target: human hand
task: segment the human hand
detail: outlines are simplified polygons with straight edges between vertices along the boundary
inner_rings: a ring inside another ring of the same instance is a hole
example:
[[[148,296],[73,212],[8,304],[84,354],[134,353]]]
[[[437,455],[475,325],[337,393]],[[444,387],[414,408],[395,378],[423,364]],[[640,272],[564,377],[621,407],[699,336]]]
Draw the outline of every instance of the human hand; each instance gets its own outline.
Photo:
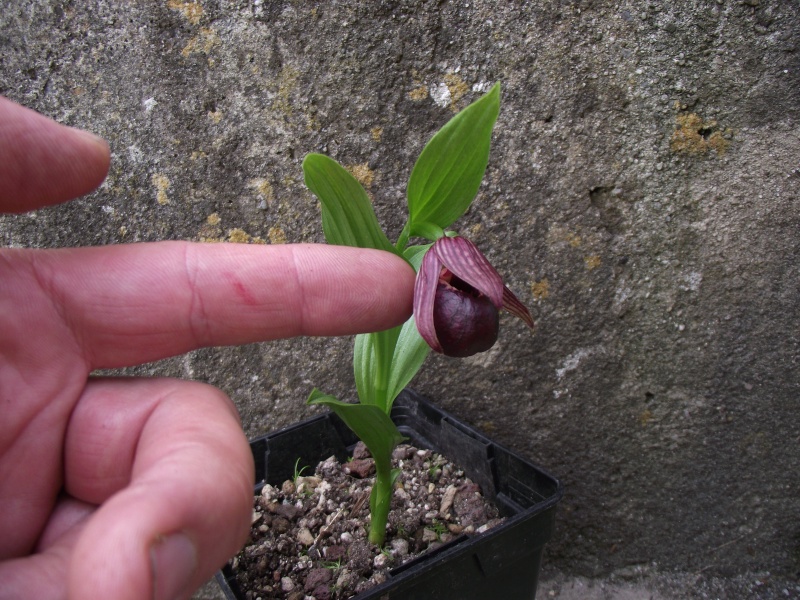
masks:
[[[0,598],[90,598],[139,599],[186,598],[244,544],[252,510],[253,461],[233,404],[221,391],[199,383],[169,379],[91,378],[92,370],[140,364],[206,346],[239,344],[299,335],[338,335],[382,329],[398,324],[410,315],[414,273],[402,260],[387,253],[342,247],[307,245],[265,246],[168,242],[91,248],[46,250],[0,248]],[[99,139],[58,124],[0,97],[0,211],[19,212],[69,199],[95,188],[105,176],[109,160],[108,146]]]

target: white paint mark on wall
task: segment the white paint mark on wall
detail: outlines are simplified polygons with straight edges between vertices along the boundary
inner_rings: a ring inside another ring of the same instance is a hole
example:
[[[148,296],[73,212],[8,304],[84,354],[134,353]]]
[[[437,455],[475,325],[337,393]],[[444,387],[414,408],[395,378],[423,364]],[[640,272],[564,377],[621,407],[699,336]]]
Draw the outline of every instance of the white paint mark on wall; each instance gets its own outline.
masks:
[[[130,160],[135,164],[141,163],[144,158],[144,154],[139,147],[135,145],[128,146],[128,152]]]
[[[451,102],[451,93],[448,87],[444,82],[430,87],[430,96],[434,102],[434,103],[443,108],[445,108],[449,106]]]
[[[691,272],[683,276],[685,283],[684,289],[694,292],[698,292],[703,278],[702,273],[698,272]]]
[[[563,379],[564,375],[569,372],[577,369],[582,361],[596,352],[596,350],[592,348],[582,348],[575,351],[566,358],[562,364],[562,368],[556,369],[556,375],[559,380]]]
[[[615,295],[613,300],[612,307],[615,313],[621,312],[625,305],[628,299],[631,297],[632,291],[630,288],[623,284],[618,287],[615,291]]]

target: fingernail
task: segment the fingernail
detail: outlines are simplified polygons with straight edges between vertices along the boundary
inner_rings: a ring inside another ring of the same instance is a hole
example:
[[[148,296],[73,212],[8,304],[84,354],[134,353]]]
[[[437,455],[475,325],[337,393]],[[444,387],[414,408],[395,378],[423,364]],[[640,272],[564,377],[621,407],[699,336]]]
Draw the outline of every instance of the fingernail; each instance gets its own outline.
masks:
[[[174,600],[180,597],[181,593],[186,591],[191,578],[195,571],[197,564],[197,554],[194,546],[186,535],[179,533],[159,538],[151,547],[150,554],[153,576],[153,600]]]

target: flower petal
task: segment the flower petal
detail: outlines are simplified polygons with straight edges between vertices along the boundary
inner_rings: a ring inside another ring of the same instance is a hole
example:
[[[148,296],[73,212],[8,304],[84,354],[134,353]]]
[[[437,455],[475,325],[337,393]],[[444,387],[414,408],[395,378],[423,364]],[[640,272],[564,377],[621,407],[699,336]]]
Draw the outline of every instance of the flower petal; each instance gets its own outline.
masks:
[[[425,340],[430,347],[437,352],[442,353],[442,347],[436,335],[434,323],[434,304],[439,277],[443,265],[434,251],[428,250],[423,258],[415,283],[413,312],[417,328],[421,337]]]
[[[431,250],[435,252],[442,264],[455,275],[489,298],[498,310],[503,307],[504,288],[502,278],[487,259],[474,244],[465,238],[457,236],[455,237],[443,237],[435,242]]]
[[[516,296],[510,289],[504,286],[503,291],[503,309],[524,321],[529,328],[534,329],[534,322],[530,313],[527,308]]]

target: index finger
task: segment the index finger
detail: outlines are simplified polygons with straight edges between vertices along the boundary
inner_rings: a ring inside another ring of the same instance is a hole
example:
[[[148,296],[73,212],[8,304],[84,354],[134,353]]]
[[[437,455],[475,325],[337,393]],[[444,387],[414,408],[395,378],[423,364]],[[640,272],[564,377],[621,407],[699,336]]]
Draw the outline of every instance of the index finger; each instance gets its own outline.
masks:
[[[328,336],[383,330],[401,323],[411,314],[414,271],[402,258],[382,251],[314,244],[271,246],[177,242],[57,250],[17,251],[28,257],[34,278],[42,292],[57,300],[56,311],[61,322],[67,326],[91,369],[126,366],[163,358],[207,346],[242,344],[301,335]]]

